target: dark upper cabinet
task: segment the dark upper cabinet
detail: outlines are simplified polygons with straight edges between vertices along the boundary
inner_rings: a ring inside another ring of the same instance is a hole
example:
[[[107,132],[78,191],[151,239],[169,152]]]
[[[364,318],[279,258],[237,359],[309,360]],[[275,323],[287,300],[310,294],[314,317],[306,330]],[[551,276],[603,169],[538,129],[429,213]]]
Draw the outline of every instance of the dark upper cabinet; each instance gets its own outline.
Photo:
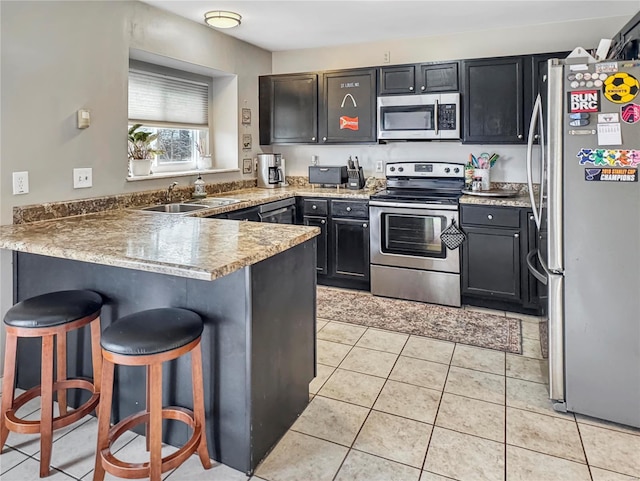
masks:
[[[443,62],[408,65],[380,67],[379,86],[378,95],[385,95],[444,92],[449,91],[458,91],[459,87],[458,76],[458,62]]]
[[[530,57],[529,70],[525,72],[526,81],[525,86],[525,133],[528,134],[533,108],[537,95],[540,94],[543,108],[543,114],[546,114],[547,96],[548,98],[547,86],[548,60],[552,58],[565,58],[571,52],[557,52],[555,53],[549,53],[534,55]],[[534,142],[538,142],[540,134],[538,122],[534,135]]]
[[[322,77],[321,98],[319,121],[319,137],[321,143],[354,143],[375,142],[377,137],[376,118],[376,68],[344,70],[323,73]]]
[[[524,91],[524,77],[525,57],[504,57],[503,58],[468,60],[464,61],[464,81],[463,112],[464,124],[463,143],[522,143],[526,142],[524,115],[525,100]]]
[[[416,77],[416,65],[402,65],[398,66],[381,67],[379,79],[379,95],[410,94],[415,91]]]
[[[458,77],[458,62],[443,63],[420,64],[417,72],[416,90],[420,93],[442,92],[459,90]]]
[[[259,78],[259,119],[260,145],[266,145],[277,143],[316,143],[318,136],[318,74],[311,73],[309,74],[302,74],[263,76]]]

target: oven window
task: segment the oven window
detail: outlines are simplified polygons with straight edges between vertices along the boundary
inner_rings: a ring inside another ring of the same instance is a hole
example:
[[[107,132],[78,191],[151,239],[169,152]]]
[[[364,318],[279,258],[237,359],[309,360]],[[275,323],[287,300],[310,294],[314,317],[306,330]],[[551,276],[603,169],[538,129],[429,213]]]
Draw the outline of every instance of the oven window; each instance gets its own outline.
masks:
[[[432,105],[417,106],[386,107],[381,110],[382,130],[388,131],[427,130],[433,130],[434,106]]]
[[[381,247],[383,253],[438,258],[446,258],[446,248],[440,238],[441,233],[446,227],[446,218],[442,216],[396,214],[384,212],[381,216],[382,226],[382,238]]]

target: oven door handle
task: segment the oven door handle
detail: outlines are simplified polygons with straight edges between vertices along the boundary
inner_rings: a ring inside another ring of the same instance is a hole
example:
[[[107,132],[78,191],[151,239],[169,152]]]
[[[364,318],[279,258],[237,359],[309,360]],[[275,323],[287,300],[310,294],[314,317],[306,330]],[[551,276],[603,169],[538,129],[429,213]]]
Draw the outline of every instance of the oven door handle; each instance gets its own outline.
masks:
[[[425,210],[425,209],[432,210],[444,210],[457,211],[459,206],[455,205],[428,205],[417,203],[400,203],[396,202],[376,201],[370,201],[368,205],[375,207],[400,208],[405,208]]]

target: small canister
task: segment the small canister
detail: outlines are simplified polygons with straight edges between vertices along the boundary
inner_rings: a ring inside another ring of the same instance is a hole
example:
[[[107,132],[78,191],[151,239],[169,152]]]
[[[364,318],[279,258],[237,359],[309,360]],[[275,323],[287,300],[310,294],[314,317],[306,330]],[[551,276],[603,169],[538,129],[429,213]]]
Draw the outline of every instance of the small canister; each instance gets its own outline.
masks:
[[[205,182],[202,178],[200,174],[194,182],[194,192],[193,197],[196,198],[205,198],[206,196]]]

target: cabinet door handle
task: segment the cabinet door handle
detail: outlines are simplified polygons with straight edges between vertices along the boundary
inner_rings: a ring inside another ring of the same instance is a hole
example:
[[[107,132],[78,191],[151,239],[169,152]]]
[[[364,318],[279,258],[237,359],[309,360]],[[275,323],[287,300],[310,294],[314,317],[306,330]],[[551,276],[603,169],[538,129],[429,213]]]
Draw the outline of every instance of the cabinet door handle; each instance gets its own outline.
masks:
[[[514,234],[514,238],[519,238],[519,234],[515,233],[517,234]]]
[[[321,224],[325,224],[326,222],[323,218],[321,221]]]
[[[409,87],[409,91],[413,91],[414,89],[414,87]]]
[[[326,142],[327,138],[328,137],[323,137],[323,139],[322,140]]]
[[[488,214],[487,217],[490,221],[491,220],[493,219],[493,215],[492,214]]]
[[[315,210],[317,209],[317,206],[316,205],[312,205],[312,209]]]
[[[316,141],[316,137],[312,137],[311,139],[312,141]]]
[[[351,212],[352,210],[352,208],[351,207],[347,207],[346,210],[347,212]]]
[[[529,218],[529,220],[534,220],[534,216],[532,215],[530,215]]]
[[[538,140],[539,138],[539,134],[535,134],[534,137],[535,140]]]
[[[363,225],[363,228],[367,228],[368,226],[367,222],[366,224],[365,222]]]
[[[421,86],[421,91],[427,90],[426,89],[426,87],[425,86]]]
[[[523,139],[523,135],[522,134],[518,134],[518,139]]]

